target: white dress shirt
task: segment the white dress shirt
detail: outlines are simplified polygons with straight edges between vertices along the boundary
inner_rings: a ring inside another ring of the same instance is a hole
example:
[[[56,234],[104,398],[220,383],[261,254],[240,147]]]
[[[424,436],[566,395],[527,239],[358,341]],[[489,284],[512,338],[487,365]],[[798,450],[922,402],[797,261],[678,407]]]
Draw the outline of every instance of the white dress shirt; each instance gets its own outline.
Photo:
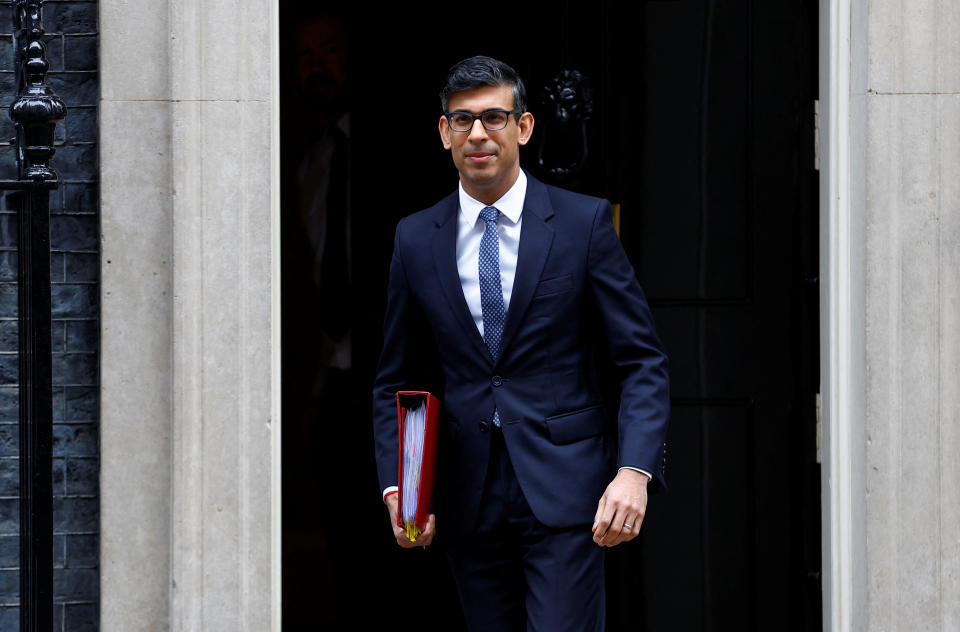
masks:
[[[486,222],[479,217],[481,210],[487,206],[468,195],[461,184],[459,188],[460,209],[458,215],[456,251],[458,271],[467,305],[482,338],[484,332],[479,279],[479,249],[486,227]],[[500,276],[505,310],[509,307],[516,270],[522,221],[522,212],[528,181],[522,169],[515,183],[501,198],[491,205],[500,211],[498,219]]]
[[[459,184],[459,204],[456,252],[458,270],[467,306],[482,337],[484,331],[479,280],[479,248],[487,223],[478,216],[487,205],[471,197]],[[491,205],[500,211],[498,219],[500,274],[505,310],[509,309],[518,258],[522,219],[522,213],[527,187],[527,177],[521,169],[516,182],[501,198]],[[653,479],[649,472],[635,467],[625,466],[620,468],[638,471]],[[383,490],[384,497],[399,488],[392,486]]]

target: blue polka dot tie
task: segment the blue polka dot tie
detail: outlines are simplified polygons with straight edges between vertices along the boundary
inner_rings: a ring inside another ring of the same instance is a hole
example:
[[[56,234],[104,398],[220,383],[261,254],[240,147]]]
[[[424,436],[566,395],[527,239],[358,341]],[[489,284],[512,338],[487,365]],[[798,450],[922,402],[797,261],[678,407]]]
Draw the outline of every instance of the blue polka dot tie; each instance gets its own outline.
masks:
[[[499,244],[497,219],[499,215],[498,208],[487,206],[479,214],[486,224],[479,251],[479,279],[484,335],[484,339],[494,363],[499,358],[501,341],[505,322],[505,309],[502,290],[499,261]],[[494,410],[494,425],[500,426],[499,412]]]

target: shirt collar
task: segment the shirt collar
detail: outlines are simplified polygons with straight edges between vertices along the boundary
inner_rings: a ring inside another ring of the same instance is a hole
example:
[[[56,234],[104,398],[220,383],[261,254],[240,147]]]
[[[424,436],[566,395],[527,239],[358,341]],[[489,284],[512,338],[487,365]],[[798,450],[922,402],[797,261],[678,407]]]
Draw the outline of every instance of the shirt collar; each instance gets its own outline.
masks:
[[[509,190],[491,206],[495,207],[514,224],[518,222],[522,213],[526,193],[527,177],[521,168],[517,179]],[[459,187],[459,200],[461,213],[470,226],[475,225],[479,216],[480,211],[487,206],[466,193],[461,183]]]

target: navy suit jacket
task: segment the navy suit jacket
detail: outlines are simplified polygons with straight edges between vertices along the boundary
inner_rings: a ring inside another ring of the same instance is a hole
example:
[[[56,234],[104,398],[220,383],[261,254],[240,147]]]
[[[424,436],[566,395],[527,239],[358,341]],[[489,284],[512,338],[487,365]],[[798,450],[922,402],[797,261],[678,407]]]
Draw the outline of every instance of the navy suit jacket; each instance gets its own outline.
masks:
[[[501,356],[494,363],[471,315],[463,294],[456,261],[458,195],[456,191],[432,207],[402,219],[397,227],[389,281],[383,347],[374,388],[374,424],[376,456],[381,488],[397,484],[398,447],[395,392],[409,388],[429,388],[442,399],[444,412],[441,423],[435,508],[440,536],[466,534],[475,522],[489,459],[491,425],[494,406],[499,411],[505,443],[523,493],[537,519],[553,528],[592,523],[599,499],[619,466],[632,466],[654,473],[653,486],[663,485],[664,445],[669,413],[668,364],[642,291],[612,225],[609,202],[545,185],[528,175],[516,274],[502,339]],[[593,369],[590,341],[600,327],[621,381],[619,413],[615,418],[605,413]]]

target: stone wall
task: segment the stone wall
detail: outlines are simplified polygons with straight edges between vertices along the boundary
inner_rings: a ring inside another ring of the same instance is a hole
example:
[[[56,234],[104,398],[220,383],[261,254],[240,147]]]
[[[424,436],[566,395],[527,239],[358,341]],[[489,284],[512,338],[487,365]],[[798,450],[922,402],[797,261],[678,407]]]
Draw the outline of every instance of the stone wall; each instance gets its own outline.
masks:
[[[276,1],[211,2],[192,0],[104,0],[100,1],[102,238],[101,541],[102,629],[112,631],[279,632],[279,291],[272,281],[278,277],[279,219]]]
[[[955,175],[960,169],[960,5],[950,0],[821,0],[822,29],[821,82],[823,163],[821,196],[822,359],[822,386],[824,394],[824,508],[825,629],[839,632],[960,630],[960,450],[960,189]]]
[[[57,129],[57,153],[52,164],[61,176],[62,186],[51,194],[51,247],[54,450],[54,559],[55,623],[57,632],[78,632],[98,629],[99,568],[99,294],[98,139],[97,6],[95,2],[47,0],[44,10],[45,41],[51,66],[47,82],[69,107],[68,119]],[[16,244],[17,226],[15,209],[5,200],[0,207],[0,630],[15,630],[19,622],[18,466],[17,267]],[[14,48],[8,2],[0,13],[0,103],[7,105],[15,98],[13,82]],[[8,141],[15,132],[5,110],[0,116],[0,178],[16,178],[14,155]]]
[[[858,35],[866,41],[865,85],[860,86],[866,124],[864,163],[866,273],[865,288],[866,418],[866,517],[869,630],[882,631],[960,630],[960,341],[960,89],[960,5],[954,0],[872,0],[866,13],[865,30]]]

